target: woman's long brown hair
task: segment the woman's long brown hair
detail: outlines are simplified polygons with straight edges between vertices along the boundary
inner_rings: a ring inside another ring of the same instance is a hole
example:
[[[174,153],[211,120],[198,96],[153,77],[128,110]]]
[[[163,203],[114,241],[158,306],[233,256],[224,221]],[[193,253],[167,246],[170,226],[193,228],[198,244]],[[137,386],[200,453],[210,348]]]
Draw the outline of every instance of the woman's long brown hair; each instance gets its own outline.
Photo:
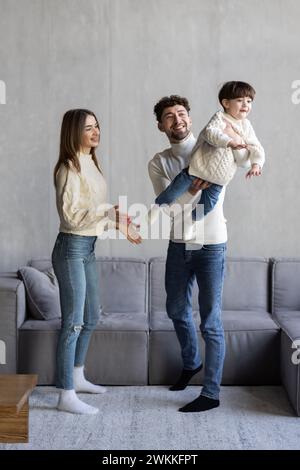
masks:
[[[80,151],[82,135],[84,130],[87,115],[93,116],[98,124],[98,119],[92,111],[85,109],[73,109],[66,112],[63,117],[60,138],[60,146],[59,157],[54,169],[54,184],[56,187],[56,175],[61,165],[63,165],[67,168],[70,168],[70,162],[79,174],[81,170],[78,154]],[[95,148],[92,147],[90,153],[95,164],[100,173],[102,173],[95,153]]]

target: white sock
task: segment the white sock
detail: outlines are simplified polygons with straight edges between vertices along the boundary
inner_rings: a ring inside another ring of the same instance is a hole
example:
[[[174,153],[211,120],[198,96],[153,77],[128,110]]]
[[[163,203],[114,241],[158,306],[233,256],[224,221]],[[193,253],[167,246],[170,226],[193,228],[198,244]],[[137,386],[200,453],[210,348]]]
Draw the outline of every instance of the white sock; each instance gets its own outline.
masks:
[[[83,402],[78,398],[76,394],[74,389],[70,390],[61,390],[58,404],[57,408],[62,411],[66,411],[71,413],[84,414],[94,414],[98,413],[98,409]]]
[[[84,369],[83,365],[78,367],[74,367],[73,375],[74,387],[75,391],[80,393],[92,393],[97,394],[104,393],[106,392],[106,388],[102,386],[98,385],[95,385],[85,379],[84,374]]]

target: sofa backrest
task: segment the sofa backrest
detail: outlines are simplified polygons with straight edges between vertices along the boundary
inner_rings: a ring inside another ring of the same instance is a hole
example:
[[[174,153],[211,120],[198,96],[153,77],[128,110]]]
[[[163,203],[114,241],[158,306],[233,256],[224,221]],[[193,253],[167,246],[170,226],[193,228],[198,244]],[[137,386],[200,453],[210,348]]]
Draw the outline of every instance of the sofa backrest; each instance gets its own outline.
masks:
[[[117,258],[99,257],[97,260],[97,266],[99,274],[100,283],[99,287],[101,304],[105,312],[138,312],[143,313],[146,311],[147,297],[147,263],[144,259],[126,258]],[[51,262],[48,258],[41,260],[32,260],[29,265],[43,271],[51,267]]]
[[[264,258],[240,258],[228,257],[227,261],[224,285],[223,300],[223,310],[250,310],[269,311],[269,261]]]
[[[161,257],[150,258],[149,265],[149,312],[164,312],[166,309],[166,303],[165,280],[165,258]],[[193,290],[193,310],[198,310],[198,289],[196,286]]]
[[[269,311],[269,263],[267,259],[263,258],[232,258],[228,257],[224,284],[223,301],[223,310],[254,310]],[[165,268],[165,258],[152,258],[149,263],[149,310],[153,312],[156,311],[165,311],[166,297],[164,284]],[[193,310],[198,310],[198,288],[196,282],[193,291]]]
[[[145,312],[147,301],[147,285],[148,281],[147,270],[147,264],[145,260],[130,258],[99,258],[97,262],[100,280],[101,303],[105,312]]]
[[[281,311],[300,311],[300,258],[273,258],[272,275],[272,312],[277,313]]]

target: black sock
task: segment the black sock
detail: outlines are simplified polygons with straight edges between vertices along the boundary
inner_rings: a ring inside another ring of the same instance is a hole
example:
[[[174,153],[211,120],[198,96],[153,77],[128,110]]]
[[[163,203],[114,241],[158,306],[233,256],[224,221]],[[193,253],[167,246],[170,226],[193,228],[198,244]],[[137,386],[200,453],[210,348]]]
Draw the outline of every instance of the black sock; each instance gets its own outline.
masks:
[[[201,364],[198,368],[190,370],[187,369],[183,369],[180,377],[176,383],[172,386],[168,390],[175,391],[180,390],[184,390],[193,376],[203,368],[203,364]]]
[[[219,400],[213,399],[210,398],[203,395],[201,395],[193,401],[181,408],[179,408],[179,411],[184,412],[198,412],[210,410],[210,409],[218,407],[220,404]]]

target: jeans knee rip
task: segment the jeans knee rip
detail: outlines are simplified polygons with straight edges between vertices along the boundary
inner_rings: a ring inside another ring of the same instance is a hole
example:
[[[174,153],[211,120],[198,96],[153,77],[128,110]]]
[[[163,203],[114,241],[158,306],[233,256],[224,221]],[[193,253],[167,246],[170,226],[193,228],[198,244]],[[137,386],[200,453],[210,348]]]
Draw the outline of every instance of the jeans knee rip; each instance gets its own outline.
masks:
[[[74,325],[72,328],[72,330],[76,333],[80,333],[82,329],[82,325]]]

